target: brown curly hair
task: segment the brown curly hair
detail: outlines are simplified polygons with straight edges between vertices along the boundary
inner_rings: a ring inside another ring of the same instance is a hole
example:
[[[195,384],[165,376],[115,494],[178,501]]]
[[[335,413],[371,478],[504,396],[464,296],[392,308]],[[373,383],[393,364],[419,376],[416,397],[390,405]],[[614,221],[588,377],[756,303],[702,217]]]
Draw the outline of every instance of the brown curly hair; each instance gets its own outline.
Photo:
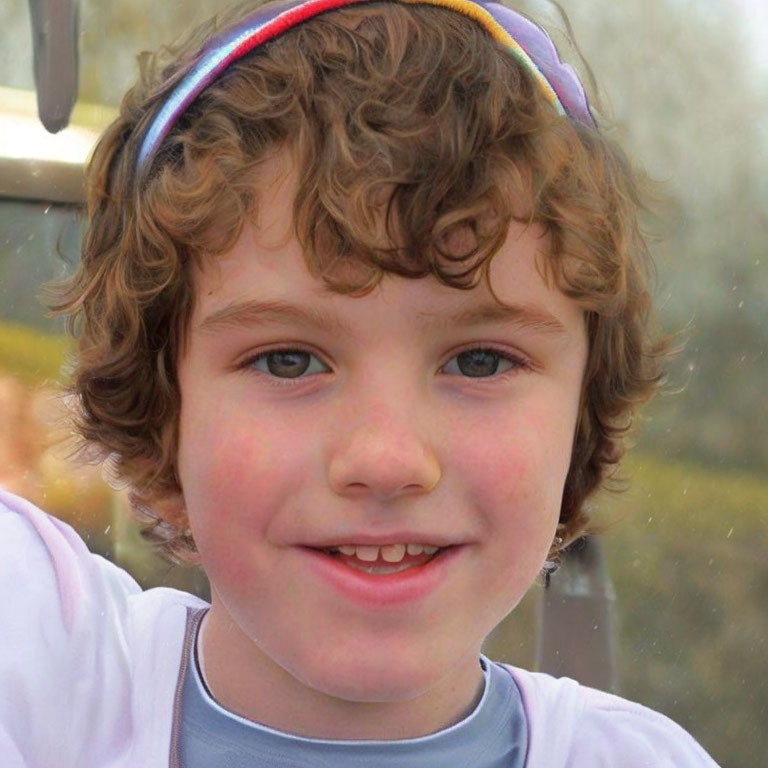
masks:
[[[556,550],[588,529],[584,500],[606,480],[621,457],[634,408],[653,394],[661,379],[659,363],[669,344],[654,331],[649,288],[652,267],[637,218],[644,201],[638,174],[609,137],[556,114],[515,59],[502,52],[478,24],[450,10],[391,2],[365,4],[329,12],[298,26],[229,67],[183,114],[143,175],[136,174],[137,149],[150,118],[193,62],[203,40],[260,4],[248,1],[196,31],[183,44],[140,57],[140,80],[124,97],[119,116],[101,137],[87,170],[87,230],[79,269],[53,296],[52,308],[68,315],[69,330],[77,337],[77,358],[70,389],[77,399],[76,432],[131,490],[132,507],[161,555],[174,562],[195,562],[196,549],[184,514],[173,501],[181,494],[176,468],[180,395],[176,369],[195,298],[191,277],[194,266],[232,248],[245,222],[259,210],[259,164],[278,148],[289,147],[301,172],[292,214],[309,272],[343,295],[365,295],[389,272],[412,279],[432,275],[444,284],[468,291],[484,278],[512,220],[537,223],[549,233],[552,248],[539,266],[541,275],[586,309],[589,351],[571,463],[564,490]],[[381,242],[382,217],[389,237]]]

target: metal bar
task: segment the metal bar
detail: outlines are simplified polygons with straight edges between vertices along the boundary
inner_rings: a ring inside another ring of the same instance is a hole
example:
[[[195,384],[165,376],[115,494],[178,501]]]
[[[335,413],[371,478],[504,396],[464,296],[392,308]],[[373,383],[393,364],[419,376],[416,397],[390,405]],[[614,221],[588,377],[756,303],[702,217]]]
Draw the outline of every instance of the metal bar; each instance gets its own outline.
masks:
[[[34,58],[34,77],[36,86],[39,118],[50,133],[56,133],[67,126],[77,97],[78,83],[78,29],[79,23],[78,0],[29,0]]]
[[[551,578],[542,595],[537,648],[537,669],[557,677],[569,677],[591,687],[615,693],[618,687],[615,646],[613,613],[615,594],[605,561],[601,542],[593,537],[585,537],[573,543],[563,554],[561,567]]]

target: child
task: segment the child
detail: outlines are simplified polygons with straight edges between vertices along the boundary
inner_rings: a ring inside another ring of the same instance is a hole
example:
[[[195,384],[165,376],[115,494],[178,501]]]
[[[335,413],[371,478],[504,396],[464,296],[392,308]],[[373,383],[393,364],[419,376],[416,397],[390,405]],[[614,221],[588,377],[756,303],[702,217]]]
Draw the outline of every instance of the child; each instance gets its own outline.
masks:
[[[173,560],[201,564],[211,581],[212,604],[166,587],[142,592],[131,576],[88,550],[72,529],[9,493],[0,495],[2,560],[0,752],[4,768],[286,766],[714,766],[692,737],[663,716],[612,695],[490,661],[479,652],[486,636],[516,605],[547,562],[588,528],[583,503],[619,459],[629,414],[657,388],[663,342],[651,335],[646,248],[637,226],[639,197],[632,169],[596,126],[580,83],[538,27],[502,5],[466,0],[358,3],[353,0],[296,0],[278,5],[245,3],[169,56],[143,61],[142,75],[101,140],[88,170],[88,229],[79,270],[59,298],[79,341],[73,387],[81,407],[77,429],[131,488],[132,504],[160,551]]]

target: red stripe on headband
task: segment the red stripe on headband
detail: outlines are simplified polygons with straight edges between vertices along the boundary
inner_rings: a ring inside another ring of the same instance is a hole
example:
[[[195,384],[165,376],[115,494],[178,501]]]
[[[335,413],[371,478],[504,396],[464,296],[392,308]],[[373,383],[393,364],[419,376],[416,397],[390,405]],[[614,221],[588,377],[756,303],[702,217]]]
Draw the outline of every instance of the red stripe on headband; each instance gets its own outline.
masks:
[[[266,23],[263,28],[247,39],[230,54],[225,60],[227,66],[233,61],[240,58],[262,44],[282,34],[302,22],[310,19],[321,13],[341,7],[366,2],[366,0],[316,0],[291,9],[272,21]]]

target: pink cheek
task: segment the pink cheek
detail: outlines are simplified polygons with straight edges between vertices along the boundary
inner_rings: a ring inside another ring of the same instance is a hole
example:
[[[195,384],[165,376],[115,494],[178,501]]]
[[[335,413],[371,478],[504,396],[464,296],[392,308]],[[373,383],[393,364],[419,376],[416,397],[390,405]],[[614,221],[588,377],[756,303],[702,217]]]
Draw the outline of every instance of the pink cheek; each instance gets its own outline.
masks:
[[[246,424],[240,427],[207,429],[207,434],[199,434],[199,443],[206,448],[194,454],[187,463],[185,488],[191,489],[199,520],[204,521],[211,537],[216,539],[226,530],[229,537],[235,532],[246,536],[261,535],[295,489],[297,477],[305,476],[302,454],[293,446],[285,445],[279,438],[279,431],[269,436]]]
[[[509,488],[523,489],[527,481],[537,470],[539,462],[537,445],[518,429],[502,425],[492,427],[490,433],[484,432],[472,436],[471,440],[457,440],[454,444],[453,451],[457,458],[456,466],[460,468],[466,479],[476,485],[478,492],[485,488],[489,494]]]
[[[257,484],[277,475],[291,453],[279,431],[272,429],[251,419],[242,417],[238,420],[230,419],[219,424],[208,426],[199,434],[198,443],[206,447],[198,457],[198,470],[205,474],[211,484],[220,485],[219,490],[230,488],[236,490],[245,486]]]
[[[462,483],[480,510],[484,509],[494,518],[492,524],[499,531],[516,530],[518,535],[533,543],[549,536],[548,529],[555,524],[559,513],[564,479],[567,462],[563,456],[571,448],[566,438],[550,439],[557,430],[556,425],[551,425],[548,432],[536,419],[534,414],[530,419],[520,420],[504,429],[498,429],[493,433],[497,439],[475,440],[471,443],[457,443],[454,449],[460,451],[456,466],[461,468]]]

